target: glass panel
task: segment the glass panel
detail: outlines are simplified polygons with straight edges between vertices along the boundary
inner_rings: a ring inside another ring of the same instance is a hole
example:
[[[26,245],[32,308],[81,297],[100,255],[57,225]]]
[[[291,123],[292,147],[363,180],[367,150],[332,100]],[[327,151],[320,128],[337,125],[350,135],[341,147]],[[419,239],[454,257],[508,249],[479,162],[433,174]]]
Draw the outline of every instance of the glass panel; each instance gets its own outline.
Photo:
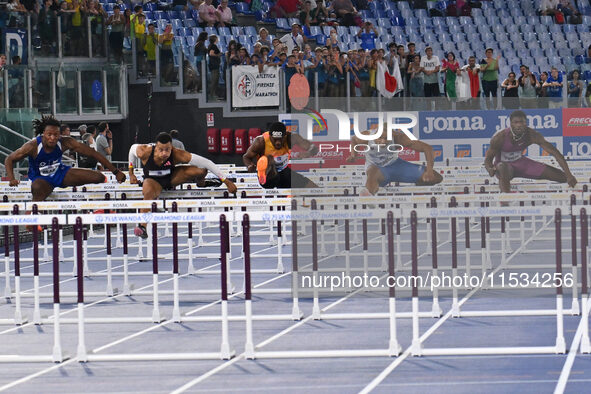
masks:
[[[0,123],[20,134],[26,137],[26,139],[21,138],[5,131],[0,132],[0,145],[12,150],[16,150],[25,143],[27,139],[33,138],[32,120],[39,117],[39,113],[34,109],[0,109]]]
[[[33,107],[38,109],[42,113],[51,113],[51,84],[50,79],[51,73],[47,70],[38,70],[33,72]]]
[[[106,28],[105,23],[107,19],[107,14],[103,9],[101,3],[92,0],[89,4],[89,13],[92,14],[86,17],[90,18],[91,28],[91,39],[92,43],[93,57],[106,57]]]
[[[8,88],[9,108],[24,108],[26,105],[26,97],[28,94],[26,87],[26,66],[7,66],[8,72]]]
[[[107,94],[108,114],[121,113],[121,98],[120,81],[121,75],[119,67],[111,67],[107,69]]]
[[[103,109],[104,87],[103,85],[102,72],[99,70],[81,70],[82,96],[82,113],[85,114],[92,113],[97,114],[95,113],[103,114]]]
[[[183,75],[183,93],[188,94],[192,94],[196,93],[201,90],[201,77],[199,73],[198,69],[195,64],[194,56],[185,55],[181,53],[181,57],[183,65],[182,69]]]
[[[35,57],[58,57],[58,31],[57,22],[58,16],[55,10],[50,9],[51,2],[47,1],[44,6],[41,7],[36,25],[37,29],[37,33],[33,35],[32,43]],[[32,19],[32,26],[34,30],[35,25]]]
[[[62,43],[63,47],[63,56],[86,57],[88,56],[88,45],[86,21],[82,14],[76,11],[78,7],[61,14]]]
[[[76,71],[63,69],[60,71],[56,71],[56,113],[77,113],[77,84]],[[59,76],[62,73],[63,78]]]
[[[160,47],[160,86],[174,86],[178,85],[178,53],[175,54],[174,51],[177,51],[176,46],[172,45],[172,41],[169,43],[165,41]]]

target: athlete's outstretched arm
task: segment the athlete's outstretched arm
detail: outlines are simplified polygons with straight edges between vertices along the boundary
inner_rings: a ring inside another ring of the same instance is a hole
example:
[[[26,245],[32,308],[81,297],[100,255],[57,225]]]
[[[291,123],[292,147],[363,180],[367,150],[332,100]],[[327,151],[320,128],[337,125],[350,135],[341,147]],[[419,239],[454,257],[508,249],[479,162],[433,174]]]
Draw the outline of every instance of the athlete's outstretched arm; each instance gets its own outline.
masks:
[[[297,145],[306,151],[299,157],[304,158],[313,156],[318,152],[318,148],[316,145],[297,134],[290,133],[288,138],[292,139],[291,143]]]
[[[175,162],[182,163],[186,163],[192,166],[200,168],[204,168],[211,172],[219,178],[227,187],[229,192],[236,193],[237,189],[235,184],[224,175],[217,165],[210,160],[198,155],[179,149],[173,148],[173,155]]]
[[[360,144],[364,144],[364,142],[354,135],[352,137],[351,135],[350,150],[351,148],[349,157],[347,157],[346,161],[349,162],[355,162],[361,155],[360,156],[356,150],[355,151],[355,146],[359,145]],[[361,134],[368,134],[367,130]]]
[[[262,136],[257,136],[254,140],[252,144],[247,151],[243,156],[243,161],[249,172],[256,172],[256,162],[260,156],[264,155],[265,148],[265,144],[264,140]]]
[[[424,180],[429,182],[431,175],[434,180],[435,176],[433,172],[434,164],[434,157],[433,148],[428,144],[419,140],[412,140],[402,133],[395,133],[395,143],[399,144],[406,148],[412,149],[419,152],[423,152],[425,155],[427,166],[425,173],[427,176]]]
[[[23,145],[18,149],[9,155],[5,160],[5,166],[7,175],[9,179],[9,186],[17,186],[20,182],[19,180],[15,179],[13,169],[13,164],[33,154],[36,147],[36,142],[33,140],[28,142]]]
[[[574,187],[577,183],[577,180],[571,172],[569,167],[562,153],[544,138],[543,135],[538,132],[532,132],[532,142],[537,144],[554,157],[562,169],[567,179],[567,182],[570,187]]]
[[[133,144],[130,148],[128,157],[129,165],[129,179],[131,184],[138,184],[137,178],[134,173],[134,163],[139,159],[142,163],[148,159],[150,154],[150,146],[141,144]]]
[[[504,137],[502,133],[494,135],[491,140],[489,148],[486,153],[484,162],[484,166],[487,171],[491,177],[495,175],[496,169],[493,165],[493,160],[496,155],[499,154],[502,148],[502,142]]]
[[[70,137],[62,137],[62,143],[64,147],[64,150],[69,149],[82,155],[96,159],[103,167],[108,169],[115,175],[118,182],[121,183],[125,181],[126,177],[124,173],[117,168],[108,160],[102,155],[87,145],[81,143],[77,141]]]

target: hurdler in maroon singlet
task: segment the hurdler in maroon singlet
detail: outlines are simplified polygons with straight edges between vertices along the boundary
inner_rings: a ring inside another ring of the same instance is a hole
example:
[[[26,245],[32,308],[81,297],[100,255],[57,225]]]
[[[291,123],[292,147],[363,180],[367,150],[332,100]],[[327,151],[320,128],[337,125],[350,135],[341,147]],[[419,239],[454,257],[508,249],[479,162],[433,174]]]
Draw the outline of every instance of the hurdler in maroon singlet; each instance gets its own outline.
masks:
[[[524,133],[521,141],[517,142],[513,141],[510,128],[507,128],[499,132],[503,134],[503,142],[500,153],[494,158],[494,166],[496,167],[498,163],[502,162],[509,165],[513,168],[514,177],[518,177],[534,179],[539,179],[546,167],[545,164],[535,161],[523,156],[522,152],[529,146],[528,135],[530,133]]]

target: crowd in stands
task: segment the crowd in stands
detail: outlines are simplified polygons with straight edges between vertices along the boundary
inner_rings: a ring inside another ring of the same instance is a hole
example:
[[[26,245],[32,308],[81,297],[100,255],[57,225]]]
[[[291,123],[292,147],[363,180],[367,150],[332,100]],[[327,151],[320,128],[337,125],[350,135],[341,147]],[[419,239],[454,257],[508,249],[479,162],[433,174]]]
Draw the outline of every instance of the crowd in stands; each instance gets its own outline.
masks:
[[[270,6],[268,0],[248,0],[248,9],[254,13],[267,7],[267,15],[273,18],[291,18],[290,32],[272,37],[264,26],[258,29],[258,38],[252,45],[237,39],[223,41],[218,31],[236,26],[240,2],[230,3],[226,0],[174,0],[170,2],[123,3],[101,3],[97,0],[12,0],[9,5],[8,26],[21,23],[22,16],[29,14],[39,36],[41,50],[47,53],[55,51],[57,17],[61,20],[62,41],[65,54],[82,56],[87,49],[86,18],[90,18],[93,52],[101,55],[105,41],[109,44],[112,60],[122,62],[124,43],[127,39],[136,51],[138,76],[154,75],[156,71],[156,47],[160,53],[160,75],[165,84],[178,82],[178,73],[174,64],[178,62],[178,41],[182,52],[186,42],[191,42],[192,54],[180,65],[186,92],[202,90],[201,66],[204,61],[207,72],[207,89],[212,99],[225,96],[220,84],[228,67],[246,65],[258,67],[282,67],[287,85],[293,74],[300,73],[306,76],[311,86],[318,86],[318,95],[324,97],[343,97],[348,90],[353,97],[377,97],[376,75],[379,63],[385,65],[390,73],[399,72],[405,89],[397,96],[472,99],[482,96],[496,97],[501,86],[503,106],[507,108],[526,107],[539,97],[548,97],[550,105],[558,105],[565,93],[574,105],[589,104],[591,89],[587,86],[581,69],[570,70],[554,69],[531,73],[527,64],[502,75],[499,65],[502,56],[489,47],[484,53],[475,53],[461,65],[453,51],[434,52],[432,46],[417,48],[414,42],[395,43],[395,37],[387,37],[366,17],[373,0],[276,0]],[[413,0],[408,2],[413,9],[427,9],[430,16],[469,16],[472,9],[481,7],[481,1],[427,1]],[[556,23],[581,23],[582,15],[575,2],[568,0],[543,0],[538,3],[537,14],[554,17]],[[342,42],[337,30],[343,26],[355,28],[359,48],[354,49]],[[156,19],[156,12],[166,12],[182,21],[182,25],[174,26],[175,19]],[[185,42],[185,29],[200,28],[199,35]],[[315,33],[319,28],[330,29],[323,43]],[[586,59],[591,59],[590,45]],[[108,32],[108,40],[102,36]]]

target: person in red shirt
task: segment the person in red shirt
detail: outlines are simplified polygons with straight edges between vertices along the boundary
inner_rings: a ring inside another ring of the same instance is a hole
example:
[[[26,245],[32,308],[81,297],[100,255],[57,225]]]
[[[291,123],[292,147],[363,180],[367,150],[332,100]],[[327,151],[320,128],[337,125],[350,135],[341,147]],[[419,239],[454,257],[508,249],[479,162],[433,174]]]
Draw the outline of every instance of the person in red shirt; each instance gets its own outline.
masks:
[[[290,18],[295,17],[298,10],[298,6],[299,2],[298,0],[278,0],[275,5],[271,10],[271,14],[278,18],[282,17],[285,18]]]

